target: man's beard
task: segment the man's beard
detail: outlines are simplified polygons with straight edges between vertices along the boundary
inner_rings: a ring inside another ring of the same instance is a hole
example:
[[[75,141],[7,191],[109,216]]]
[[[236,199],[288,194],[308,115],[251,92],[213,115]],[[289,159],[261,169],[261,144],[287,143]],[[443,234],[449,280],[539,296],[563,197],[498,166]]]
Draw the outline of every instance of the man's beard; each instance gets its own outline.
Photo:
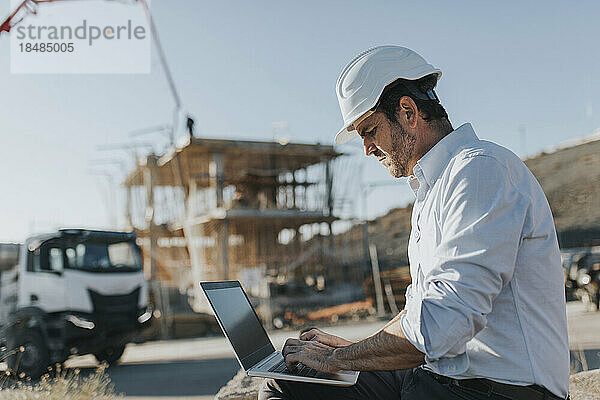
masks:
[[[396,178],[405,177],[410,176],[409,167],[409,162],[413,155],[415,147],[416,138],[408,134],[399,122],[390,122],[392,145],[392,150],[389,156],[390,160],[389,173]]]

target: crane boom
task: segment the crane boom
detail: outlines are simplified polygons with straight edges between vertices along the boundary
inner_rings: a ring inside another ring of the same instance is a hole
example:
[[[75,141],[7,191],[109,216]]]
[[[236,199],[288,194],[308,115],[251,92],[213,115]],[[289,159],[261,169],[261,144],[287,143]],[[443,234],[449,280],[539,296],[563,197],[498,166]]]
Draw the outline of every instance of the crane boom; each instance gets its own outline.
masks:
[[[0,34],[3,32],[10,32],[10,30],[24,19],[28,14],[37,14],[37,6],[42,3],[47,3],[61,1],[73,1],[71,0],[24,0],[2,23],[0,26]]]
[[[0,26],[0,34],[3,32],[9,32],[12,27],[20,22],[26,15],[30,13],[35,14],[37,10],[35,8],[37,4],[32,0],[24,0],[2,23]],[[25,15],[21,15],[22,12]]]

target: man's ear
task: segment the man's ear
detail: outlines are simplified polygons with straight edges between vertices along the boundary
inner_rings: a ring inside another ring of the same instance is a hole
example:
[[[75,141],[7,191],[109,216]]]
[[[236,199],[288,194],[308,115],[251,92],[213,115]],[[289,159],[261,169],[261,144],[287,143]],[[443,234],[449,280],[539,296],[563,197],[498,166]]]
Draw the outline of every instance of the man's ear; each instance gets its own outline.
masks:
[[[413,129],[416,128],[419,114],[418,113],[418,108],[416,104],[412,98],[408,96],[404,96],[399,99],[397,115],[398,120],[403,122],[406,126]]]

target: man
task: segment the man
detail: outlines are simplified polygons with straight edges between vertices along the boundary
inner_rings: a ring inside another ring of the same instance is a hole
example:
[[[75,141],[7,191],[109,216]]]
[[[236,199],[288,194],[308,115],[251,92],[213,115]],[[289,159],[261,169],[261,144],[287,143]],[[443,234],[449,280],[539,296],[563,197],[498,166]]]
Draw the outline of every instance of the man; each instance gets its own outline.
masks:
[[[336,144],[361,136],[367,156],[374,155],[393,177],[406,177],[416,197],[413,209],[411,234],[408,249],[412,283],[407,291],[405,309],[377,333],[356,343],[313,329],[297,339],[288,339],[282,352],[290,369],[300,363],[321,371],[362,370],[357,385],[345,388],[266,379],[260,394],[260,399],[491,399],[565,399],[568,393],[569,359],[563,280],[558,247],[552,215],[543,191],[531,173],[517,156],[501,146],[478,139],[469,123],[454,130],[433,89],[442,74],[413,51],[398,46],[381,46],[361,53],[344,69],[337,82],[337,93],[345,124],[336,137]]]

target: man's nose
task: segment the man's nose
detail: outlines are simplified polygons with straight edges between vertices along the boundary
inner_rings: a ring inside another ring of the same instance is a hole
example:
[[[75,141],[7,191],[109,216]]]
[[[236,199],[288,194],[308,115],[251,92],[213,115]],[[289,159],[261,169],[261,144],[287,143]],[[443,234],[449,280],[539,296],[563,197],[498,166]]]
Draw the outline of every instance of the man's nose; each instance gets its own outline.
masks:
[[[365,154],[367,156],[369,156],[376,151],[377,148],[376,147],[371,138],[365,137],[364,139],[363,146],[364,144]]]

